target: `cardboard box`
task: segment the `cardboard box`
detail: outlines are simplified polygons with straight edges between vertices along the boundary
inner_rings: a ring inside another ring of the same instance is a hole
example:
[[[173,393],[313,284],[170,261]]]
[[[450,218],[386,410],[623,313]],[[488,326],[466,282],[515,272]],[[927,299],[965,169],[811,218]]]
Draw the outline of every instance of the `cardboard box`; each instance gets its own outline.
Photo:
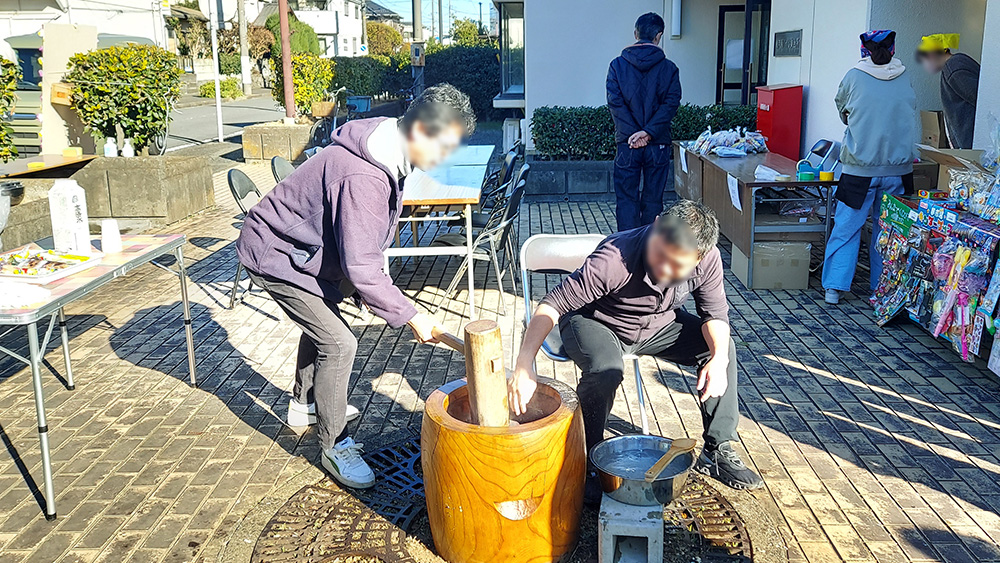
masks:
[[[921,110],[920,117],[922,130],[921,143],[936,148],[948,148],[948,141],[944,121],[944,116],[942,111],[931,111]]]
[[[807,289],[809,284],[809,270],[812,244],[807,242],[757,242],[753,248],[753,269],[750,273],[749,259],[733,244],[732,251],[731,269],[744,286],[753,289]],[[749,279],[751,273],[753,280]]]
[[[936,200],[921,199],[918,203],[917,216],[915,222],[916,224],[947,236],[954,229],[960,218],[960,214],[956,209],[956,202],[945,200]]]
[[[939,189],[948,189],[950,180],[949,170],[953,168],[968,169],[984,172],[986,171],[979,163],[984,151],[972,149],[939,149],[923,144],[918,145],[921,161],[932,161],[939,164],[938,185]]]
[[[914,190],[918,192],[922,190],[929,191],[937,189],[942,189],[946,190],[948,187],[946,183],[943,187],[939,185],[939,172],[940,164],[931,160],[922,160],[913,164],[913,170]]]

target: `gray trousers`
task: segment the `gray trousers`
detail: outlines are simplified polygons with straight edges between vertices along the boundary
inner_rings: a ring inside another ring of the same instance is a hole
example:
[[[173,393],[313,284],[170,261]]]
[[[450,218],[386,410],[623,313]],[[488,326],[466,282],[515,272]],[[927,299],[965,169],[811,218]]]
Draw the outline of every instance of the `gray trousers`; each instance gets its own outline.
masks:
[[[349,382],[357,349],[357,339],[342,315],[337,304],[276,279],[248,272],[251,279],[268,293],[285,313],[302,331],[298,349],[293,397],[301,403],[315,402],[316,406],[318,436],[321,447],[328,450],[341,438],[346,426],[346,413]]]

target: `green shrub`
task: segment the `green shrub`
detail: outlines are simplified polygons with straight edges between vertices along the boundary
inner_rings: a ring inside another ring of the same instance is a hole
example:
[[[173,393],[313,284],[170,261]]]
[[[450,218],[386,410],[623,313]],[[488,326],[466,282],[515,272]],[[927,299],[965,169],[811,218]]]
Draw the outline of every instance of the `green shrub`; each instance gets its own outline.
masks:
[[[709,127],[714,131],[730,129],[737,127],[745,127],[752,131],[756,129],[756,119],[757,115],[755,106],[743,106],[723,105],[701,106],[689,104],[684,104],[679,107],[677,114],[672,122],[672,139],[677,140],[693,140]]]
[[[219,53],[219,72],[224,75],[241,75],[241,64],[240,55],[237,53]]]
[[[479,121],[492,121],[504,116],[505,112],[493,108],[493,99],[501,90],[501,68],[499,58],[499,52],[496,48],[484,46],[470,47],[455,46],[442,49],[433,53],[428,49],[426,56],[425,79],[426,86],[447,82],[469,95],[474,110]]]
[[[607,106],[595,107],[540,107],[534,111],[530,126],[535,148],[540,155],[560,159],[574,159],[603,160],[613,158],[616,148],[614,140],[614,124]]]
[[[220,93],[222,98],[229,99],[239,99],[245,97],[240,79],[236,77],[231,77],[220,80]],[[215,98],[215,82],[213,80],[202,84],[199,88],[199,96],[207,98]]]
[[[345,87],[356,95],[367,96],[374,96],[383,93],[387,74],[391,61],[388,56],[374,56],[360,57],[333,57],[336,70],[333,83],[335,88]]]
[[[317,55],[321,54],[317,33],[310,25],[295,18],[293,14],[289,14],[290,44],[292,53],[311,53]],[[280,59],[281,53],[279,15],[275,13],[268,17],[264,26],[272,33],[274,40],[271,50],[272,60]]]
[[[22,74],[19,65],[0,56],[0,162],[7,162],[14,159],[18,156],[18,151],[14,144],[13,129],[7,122],[11,117],[17,100],[16,89]]]
[[[530,126],[535,148],[540,156],[556,159],[582,159],[593,160],[612,159],[616,151],[614,123],[607,106],[596,107],[540,107],[534,111]],[[683,104],[672,122],[672,139],[677,140],[693,140],[710,126],[715,131],[737,127],[745,127],[752,131],[756,129],[756,108],[752,106],[698,106],[690,104]]]
[[[180,77],[182,73],[175,55],[161,48],[149,45],[128,44],[76,54],[69,61],[70,70],[64,78],[73,85],[72,102],[87,131],[97,138],[115,137],[116,125],[121,127],[126,137],[132,138],[136,150],[146,147],[149,140],[163,130],[169,120],[168,104],[176,101],[180,94]]]
[[[335,64],[332,60],[320,57],[315,54],[306,52],[292,54],[292,68],[295,104],[298,112],[302,114],[309,114],[313,102],[325,100],[328,95],[333,81]],[[280,57],[271,59],[274,73],[274,84],[272,88],[272,96],[280,104],[284,104],[282,65]]]
[[[400,52],[405,44],[401,32],[393,27],[380,22],[368,21],[366,25],[367,37],[369,52],[373,55],[381,55],[390,56]]]

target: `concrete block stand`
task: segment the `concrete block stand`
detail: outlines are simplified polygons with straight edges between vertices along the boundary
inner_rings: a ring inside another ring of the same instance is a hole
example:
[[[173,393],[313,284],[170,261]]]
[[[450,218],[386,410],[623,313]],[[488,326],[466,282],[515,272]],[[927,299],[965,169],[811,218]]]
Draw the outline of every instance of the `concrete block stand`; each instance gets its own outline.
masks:
[[[599,563],[662,563],[663,556],[664,523],[662,506],[633,506],[616,501],[605,495],[602,499],[598,520],[598,541]]]

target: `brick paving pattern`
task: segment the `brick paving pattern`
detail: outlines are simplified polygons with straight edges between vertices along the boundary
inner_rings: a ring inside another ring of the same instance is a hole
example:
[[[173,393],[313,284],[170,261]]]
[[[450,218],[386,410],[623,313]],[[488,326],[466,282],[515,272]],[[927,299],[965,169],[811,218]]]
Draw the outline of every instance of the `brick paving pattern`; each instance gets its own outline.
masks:
[[[232,311],[226,308],[235,262],[233,243],[240,220],[221,175],[216,177],[220,206],[165,230],[187,233],[199,381],[198,389],[188,388],[183,328],[176,279],[154,267],[143,267],[68,308],[77,391],[67,391],[60,380],[61,353],[51,344],[44,372],[59,519],[49,523],[42,518],[37,487],[41,474],[29,371],[10,358],[0,364],[0,563],[28,561],[216,561],[229,533],[269,491],[304,471],[320,480],[314,431],[299,434],[282,424],[291,383],[298,332],[269,298],[256,291]],[[762,473],[768,487],[755,493],[762,504],[774,504],[791,561],[880,561],[1000,561],[1000,382],[983,368],[962,363],[956,354],[906,322],[878,330],[863,302],[855,297],[836,307],[826,306],[817,288],[801,291],[745,291],[735,277],[727,276],[741,375],[741,435],[752,465]],[[360,343],[350,402],[365,411],[354,432],[359,440],[372,440],[419,423],[423,399],[439,385],[464,373],[463,359],[443,348],[414,345],[407,330],[394,330],[347,309]],[[643,378],[650,397],[653,430],[664,435],[701,437],[691,370],[643,357]],[[613,208],[605,203],[526,204],[520,222],[521,240],[540,232],[611,232]],[[458,260],[419,259],[392,266],[398,284],[425,306],[440,301]],[[494,278],[478,293],[483,316],[503,322],[508,352],[519,337],[523,307],[502,315]],[[613,413],[612,431],[631,431],[636,412],[634,381],[627,376]],[[454,332],[464,323],[464,292],[435,314]],[[539,359],[539,372],[575,385],[578,375],[573,366]],[[263,188],[274,184],[266,167],[244,167]],[[0,344],[25,354],[23,331],[5,337]],[[534,280],[537,298],[556,279]],[[476,279],[484,280],[487,265],[479,264]],[[431,230],[421,233],[423,244],[435,234]]]

